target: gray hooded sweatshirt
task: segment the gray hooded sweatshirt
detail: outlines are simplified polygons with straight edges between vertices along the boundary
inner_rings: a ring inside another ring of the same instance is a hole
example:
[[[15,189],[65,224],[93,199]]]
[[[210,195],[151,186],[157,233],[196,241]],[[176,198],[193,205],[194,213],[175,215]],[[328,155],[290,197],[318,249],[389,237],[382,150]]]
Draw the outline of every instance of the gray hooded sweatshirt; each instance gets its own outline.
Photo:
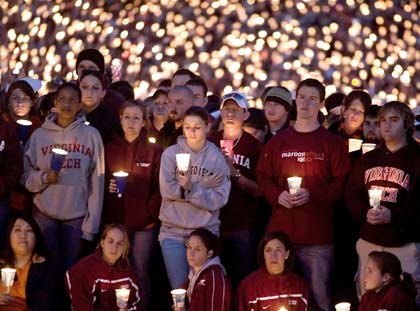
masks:
[[[217,235],[219,234],[219,214],[220,210],[227,202],[229,195],[231,185],[229,177],[229,169],[223,156],[219,149],[212,143],[207,141],[203,149],[196,153],[187,146],[185,136],[179,136],[177,144],[167,148],[162,155],[159,180],[162,201],[159,218],[162,222],[159,240],[168,238],[183,241],[194,229],[201,228],[205,228]],[[176,177],[179,172],[177,171],[176,156],[177,153],[189,153],[191,156],[190,167],[192,186],[191,191],[184,191],[178,182]]]
[[[25,147],[23,184],[31,192],[35,193],[33,201],[36,207],[43,213],[51,218],[64,221],[84,217],[82,228],[84,239],[91,240],[98,231],[101,218],[104,186],[104,149],[99,132],[93,127],[84,124],[85,120],[85,115],[78,115],[75,121],[64,129],[55,123],[56,115],[52,113],[46,120],[41,127],[34,132]],[[46,173],[50,168],[53,148],[60,148],[68,151],[62,168],[59,173],[58,183],[49,185],[46,181]]]

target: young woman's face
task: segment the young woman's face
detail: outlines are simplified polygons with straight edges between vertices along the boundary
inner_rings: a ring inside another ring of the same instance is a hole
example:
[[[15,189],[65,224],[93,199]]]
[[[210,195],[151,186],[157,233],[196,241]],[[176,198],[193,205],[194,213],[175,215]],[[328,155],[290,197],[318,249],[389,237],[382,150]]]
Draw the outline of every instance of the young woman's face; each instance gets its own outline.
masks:
[[[92,75],[84,76],[80,82],[80,87],[82,94],[82,103],[83,107],[88,108],[94,108],[99,105],[102,99],[105,95],[106,91],[105,91],[101,82],[98,78]]]
[[[214,251],[208,250],[207,249],[201,238],[197,236],[191,236],[188,240],[186,245],[186,249],[187,259],[189,264],[193,269],[197,271],[205,264],[208,259],[212,256],[213,252]]]
[[[16,88],[17,89],[13,90],[9,99],[9,110],[13,116],[14,115],[17,118],[27,118],[28,115],[33,104],[33,103],[30,97],[20,89]]]
[[[381,288],[384,284],[385,280],[375,261],[370,258],[369,257],[366,271],[364,277],[364,285],[366,290],[372,290]]]
[[[364,119],[364,115],[365,111],[364,106],[360,100],[361,99],[356,99],[354,100],[353,100],[350,106],[344,113],[344,121],[345,127],[349,128],[351,130],[356,130],[362,126]]]
[[[105,261],[111,265],[114,265],[117,261],[123,254],[127,246],[125,241],[123,232],[117,228],[113,228],[107,233],[105,237],[101,242],[102,252],[102,256]]]
[[[196,144],[202,142],[206,140],[207,133],[209,128],[201,118],[197,116],[186,116],[184,119],[183,123],[183,127],[184,135],[186,136],[187,142],[194,144]]]
[[[35,246],[36,240],[35,235],[32,228],[29,223],[19,217],[15,222],[11,231],[10,236],[10,243],[14,254],[27,255],[32,254]]]
[[[121,125],[125,135],[128,136],[137,136],[139,135],[141,130],[144,126],[144,121],[142,112],[140,108],[139,107],[129,106],[131,107],[126,107],[120,117]]]
[[[75,120],[77,113],[81,110],[81,105],[79,95],[77,91],[70,87],[65,88],[60,90],[60,92],[58,93],[54,103],[55,107],[55,111],[60,118],[71,120]]]
[[[153,101],[152,111],[153,113],[153,117],[159,119],[163,119],[168,120],[169,118],[169,114],[167,104],[167,96],[166,96],[163,94],[159,96]]]
[[[269,274],[274,275],[281,274],[284,270],[285,262],[288,257],[290,252],[289,252],[281,241],[277,239],[273,239],[266,244],[264,248],[264,255],[265,265],[267,270]]]

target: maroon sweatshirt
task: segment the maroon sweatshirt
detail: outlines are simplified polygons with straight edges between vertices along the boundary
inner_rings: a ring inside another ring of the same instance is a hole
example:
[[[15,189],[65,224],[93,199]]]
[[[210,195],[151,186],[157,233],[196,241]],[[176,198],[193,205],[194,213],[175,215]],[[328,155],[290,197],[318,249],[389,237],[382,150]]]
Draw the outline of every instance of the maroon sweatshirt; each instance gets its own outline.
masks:
[[[138,231],[143,229],[148,226],[157,222],[158,218],[161,201],[159,186],[159,172],[162,149],[159,145],[153,144],[148,142],[145,129],[142,131],[138,138],[130,144],[124,138],[116,137],[109,143],[105,147],[106,182],[103,218],[104,222],[116,222],[124,224],[129,231]],[[121,170],[129,173],[125,191],[120,199],[115,193],[109,193],[109,180],[113,178],[112,173]]]
[[[377,292],[374,290],[369,291],[362,296],[358,311],[374,311],[382,309],[393,311],[415,311],[416,309],[414,298],[411,298],[403,289],[399,284],[392,283],[382,288]]]
[[[232,232],[246,230],[255,230],[256,225],[257,199],[247,192],[241,189],[239,185],[232,179],[232,184],[228,202],[222,210],[220,214],[221,226],[221,232]],[[239,170],[242,175],[252,180],[256,181],[256,169],[263,146],[260,142],[247,132],[244,131],[239,141],[235,140],[233,150],[233,159],[234,167]],[[220,146],[220,142],[223,138],[223,131],[219,131],[208,140],[213,142],[216,146]]]
[[[361,224],[360,238],[378,245],[389,247],[397,247],[410,242],[420,242],[420,147],[415,143],[411,143],[391,154],[385,145],[363,155],[355,165],[347,184],[345,197],[347,206],[353,215]],[[387,224],[375,225],[369,224],[366,219],[366,212],[370,209],[368,191],[371,187],[383,189],[381,205],[391,209],[391,222]]]
[[[4,199],[9,195],[10,191],[18,186],[23,169],[23,164],[22,151],[16,133],[15,127],[7,122],[0,120],[0,200]]]
[[[350,169],[350,163],[347,149],[342,139],[321,127],[312,132],[304,133],[297,132],[294,127],[290,127],[272,138],[265,147],[257,168],[257,175],[260,188],[267,200],[271,203],[273,210],[267,231],[283,230],[290,236],[294,243],[307,244],[331,244],[333,240],[333,204],[342,197],[346,177]],[[309,190],[310,196],[309,202],[301,206],[287,208],[278,204],[278,196],[284,191],[289,191],[288,187],[287,178],[293,176],[298,176],[303,178],[301,186]]]
[[[279,275],[270,275],[265,268],[260,268],[245,278],[240,285],[237,294],[237,311],[278,311],[282,306],[289,311],[306,311],[308,306],[308,289],[303,279],[297,275],[291,272],[284,272]]]

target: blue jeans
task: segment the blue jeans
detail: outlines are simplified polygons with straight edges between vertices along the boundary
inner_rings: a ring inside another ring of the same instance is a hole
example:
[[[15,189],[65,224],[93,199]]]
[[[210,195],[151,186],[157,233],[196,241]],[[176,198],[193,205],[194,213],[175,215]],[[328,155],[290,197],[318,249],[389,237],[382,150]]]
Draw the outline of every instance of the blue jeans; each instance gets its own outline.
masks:
[[[245,277],[257,268],[256,258],[257,256],[257,243],[256,232],[249,231],[243,230],[245,231],[227,232],[221,233],[222,249],[221,260],[226,269],[233,288],[236,288]]]
[[[56,259],[60,268],[64,274],[79,258],[82,244],[81,238],[82,234],[81,227],[83,222],[83,218],[78,218],[73,220],[65,221],[50,218],[50,217],[44,214],[35,208],[33,211],[33,215],[35,219],[40,227],[46,241],[49,250]]]
[[[0,251],[2,250],[5,245],[7,237],[7,232],[10,215],[10,208],[8,200],[0,200]]]
[[[150,310],[151,293],[150,276],[150,258],[152,253],[153,245],[157,238],[157,231],[155,227],[143,230],[130,233],[130,239],[131,249],[130,254],[132,265],[136,274],[138,278],[141,290],[143,294],[142,305],[143,305],[141,310],[145,311]]]
[[[295,245],[296,262],[304,277],[308,286],[311,297],[310,302],[309,310],[323,310],[328,311],[332,310],[331,295],[331,275],[334,257],[334,250],[333,245]]]
[[[163,239],[160,243],[163,257],[168,276],[169,281],[172,288],[173,289],[181,287],[188,277],[189,268],[186,255],[186,248],[184,243],[176,240],[170,239]]]

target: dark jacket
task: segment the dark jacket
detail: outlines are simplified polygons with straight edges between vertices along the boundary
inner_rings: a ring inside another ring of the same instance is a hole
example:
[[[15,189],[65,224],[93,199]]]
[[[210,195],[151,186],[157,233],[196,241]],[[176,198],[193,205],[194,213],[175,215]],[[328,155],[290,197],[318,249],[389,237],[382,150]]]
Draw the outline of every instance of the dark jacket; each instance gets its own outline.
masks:
[[[131,143],[127,142],[123,137],[116,137],[109,143],[105,147],[106,183],[105,189],[104,222],[116,222],[124,224],[129,231],[138,231],[143,229],[148,226],[157,222],[158,218],[161,201],[161,197],[159,189],[159,176],[160,160],[162,152],[162,148],[156,144],[149,143],[147,139],[146,130],[143,129],[138,138]],[[117,194],[108,192],[109,181],[112,177],[112,173],[121,170],[129,173],[125,191],[121,198],[117,198]]]
[[[102,103],[92,111],[86,114],[86,119],[89,123],[89,125],[95,127],[99,132],[101,136],[102,140],[104,144],[110,141],[113,135],[117,135],[122,136],[122,129],[120,124],[119,115],[114,112],[111,107],[110,107],[104,103]]]
[[[182,126],[177,129],[175,128],[175,124],[173,121],[169,120],[165,122],[164,127],[159,131],[157,139],[157,144],[161,145],[165,150],[168,147],[177,143],[177,138],[183,134],[183,130]]]

